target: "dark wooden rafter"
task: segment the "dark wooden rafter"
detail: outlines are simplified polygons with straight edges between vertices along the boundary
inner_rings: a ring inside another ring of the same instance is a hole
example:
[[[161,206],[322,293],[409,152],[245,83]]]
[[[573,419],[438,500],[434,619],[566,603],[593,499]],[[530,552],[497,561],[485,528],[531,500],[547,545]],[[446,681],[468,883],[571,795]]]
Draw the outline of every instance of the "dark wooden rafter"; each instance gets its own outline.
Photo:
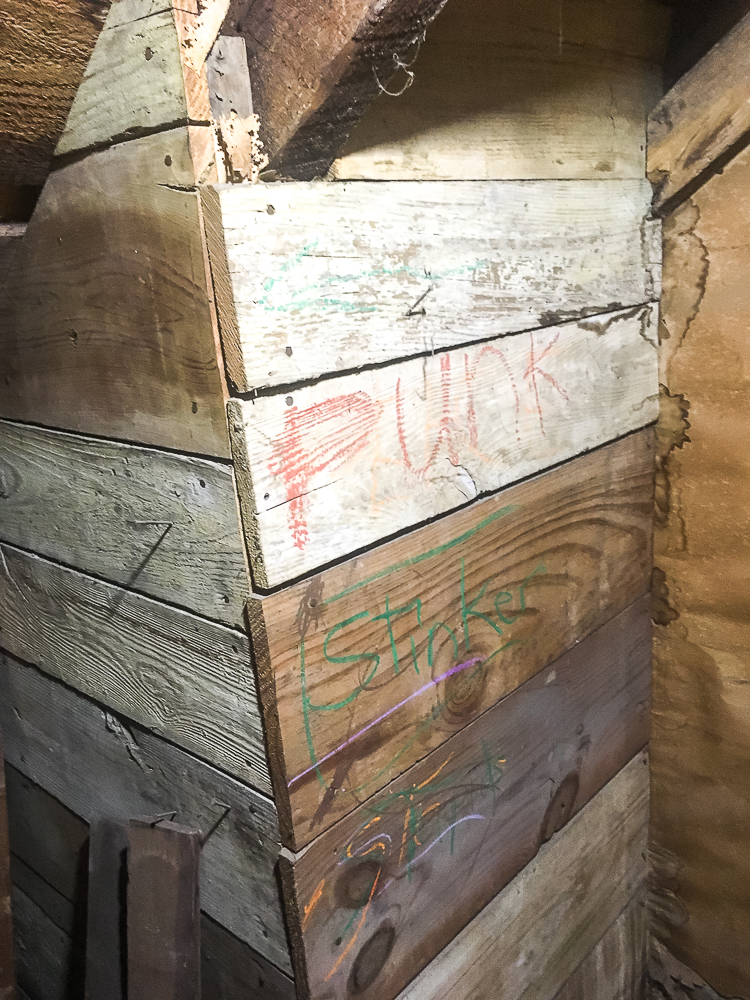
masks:
[[[232,0],[222,33],[245,37],[255,110],[260,116],[261,137],[272,168],[280,175],[305,180],[325,174],[363,113],[385,88],[397,91],[406,83],[426,29],[448,0],[345,0],[339,3],[294,4],[286,0]]]

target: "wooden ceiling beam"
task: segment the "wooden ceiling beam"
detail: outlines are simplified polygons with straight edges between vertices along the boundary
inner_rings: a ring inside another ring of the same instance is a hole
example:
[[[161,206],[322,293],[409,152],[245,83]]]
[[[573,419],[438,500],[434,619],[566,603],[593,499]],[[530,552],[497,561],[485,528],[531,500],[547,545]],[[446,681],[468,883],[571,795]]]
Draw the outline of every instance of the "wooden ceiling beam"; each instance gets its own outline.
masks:
[[[280,175],[305,181],[325,174],[362,114],[384,89],[400,90],[410,80],[411,68],[427,27],[442,9],[447,0],[325,0],[321,3],[296,4],[288,0],[232,0],[222,33],[244,36],[253,88],[254,110],[260,115],[261,137],[272,168]]]

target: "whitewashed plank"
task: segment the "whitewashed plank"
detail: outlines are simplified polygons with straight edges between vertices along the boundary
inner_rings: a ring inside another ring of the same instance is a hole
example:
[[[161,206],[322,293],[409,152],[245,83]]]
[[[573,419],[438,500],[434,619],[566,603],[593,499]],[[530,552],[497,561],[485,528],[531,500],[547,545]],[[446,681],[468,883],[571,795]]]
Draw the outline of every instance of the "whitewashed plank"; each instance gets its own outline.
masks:
[[[551,840],[536,857],[437,957],[399,996],[399,1000],[467,1000],[486,996],[496,1000],[551,1000],[623,909],[643,887],[647,873],[646,858],[648,827],[648,758],[640,753]]]
[[[288,384],[320,375],[555,323],[647,301],[655,296],[653,277],[643,251],[651,191],[647,181],[436,182],[288,184],[219,187],[226,245],[243,355],[242,368],[229,373],[242,391],[259,386]],[[233,317],[224,318],[223,326],[232,327]]]
[[[274,869],[278,853],[278,826],[274,802],[146,730],[115,715],[31,667],[22,664],[0,651],[0,715],[9,763],[89,823],[94,816],[126,817],[176,811],[176,819],[206,832],[213,831],[202,849],[201,906],[207,913],[286,972],[291,968]]]
[[[652,422],[657,416],[656,310],[647,306],[588,321],[581,321],[323,382],[293,393],[229,402],[230,430],[254,577],[259,586],[274,586],[396,532]]]
[[[232,471],[229,466],[197,458],[17,424],[0,420],[0,539],[233,626],[244,629],[244,608],[249,584]]]
[[[270,779],[248,637],[241,633],[4,544],[0,544],[0,641],[5,649],[148,727],[264,791],[270,791]]]

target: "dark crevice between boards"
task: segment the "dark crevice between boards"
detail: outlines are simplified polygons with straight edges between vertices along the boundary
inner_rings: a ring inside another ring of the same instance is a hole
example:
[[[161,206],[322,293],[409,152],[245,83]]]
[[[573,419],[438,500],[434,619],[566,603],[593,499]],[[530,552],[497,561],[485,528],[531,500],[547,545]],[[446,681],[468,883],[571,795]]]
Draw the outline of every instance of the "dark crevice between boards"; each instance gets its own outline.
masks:
[[[211,128],[212,123],[204,120],[197,120],[187,117],[183,117],[154,127],[138,126],[110,137],[105,141],[93,144],[53,158],[49,172],[56,171],[84,160],[94,153],[102,152],[114,146],[123,144],[140,139],[190,126]],[[186,190],[196,190],[193,186]]]
[[[253,588],[250,598],[262,599],[312,579],[323,573],[430,525],[437,523],[466,509],[481,501],[498,496],[504,491],[545,475],[585,455],[595,453],[616,443],[641,433],[647,429],[656,427],[656,421],[652,421],[647,424],[605,442],[593,448],[583,450],[541,470],[507,484],[495,490],[483,492],[461,504],[403,528],[335,559],[320,565],[309,571],[287,580],[273,587],[265,588],[259,587],[251,573]]]
[[[721,175],[730,162],[750,145],[750,130],[744,133],[709,165],[674,194],[661,203],[659,199],[660,191],[669,179],[669,174],[654,185],[653,211],[655,216],[664,219],[674,212],[678,207],[688,200],[710,181],[714,176]]]

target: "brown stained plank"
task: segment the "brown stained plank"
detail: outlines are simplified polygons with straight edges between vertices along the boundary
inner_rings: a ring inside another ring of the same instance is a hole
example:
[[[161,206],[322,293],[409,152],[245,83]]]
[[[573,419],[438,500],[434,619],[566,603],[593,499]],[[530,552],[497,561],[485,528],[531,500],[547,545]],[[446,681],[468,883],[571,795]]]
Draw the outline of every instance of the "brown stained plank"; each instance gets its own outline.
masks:
[[[645,1000],[645,982],[648,929],[648,917],[644,893],[632,900],[556,995],[554,1000]]]
[[[628,903],[642,892],[647,874],[646,855],[648,828],[648,758],[640,753],[550,842],[542,847],[537,856],[440,954],[398,997],[402,1000],[550,1000]]]
[[[125,926],[126,905],[128,827],[123,820],[102,817],[93,820],[90,827],[87,917],[85,1000],[127,1000],[127,960]]]
[[[127,983],[128,1000],[200,1000],[200,932],[198,886],[198,870],[201,848],[200,832],[167,821],[155,823],[131,820],[128,843],[127,937],[128,974]]]
[[[670,863],[659,867],[655,883],[661,916],[654,931],[676,957],[710,983],[721,996],[734,997],[750,993],[750,916],[747,888],[750,883],[750,857],[745,833],[750,827],[750,567],[747,545],[750,534],[750,338],[750,293],[747,234],[750,224],[750,149],[746,149],[665,220],[665,295],[662,310],[661,378],[664,388],[660,420],[657,525],[655,543],[653,797],[652,827],[654,846]],[[724,63],[728,84],[738,63]]]
[[[231,467],[219,463],[115,442],[0,421],[0,539],[232,626],[244,629],[244,606],[249,588],[244,547]]]
[[[359,995],[367,1000],[391,1000],[536,854],[539,849],[644,746],[649,734],[650,624],[646,596],[541,672],[326,832],[299,855],[282,856],[287,893],[292,885],[300,923],[291,927],[297,977],[307,983],[312,1000]]]
[[[201,454],[227,457],[229,452],[224,405],[225,390],[217,350],[197,194],[183,188],[194,183],[187,128],[132,141],[92,155],[51,174],[14,260],[14,270],[0,296],[0,375],[3,385],[0,415],[16,419]]]
[[[241,34],[246,41],[255,108],[261,119],[261,138],[271,159],[271,167],[285,175],[305,180],[325,173],[362,113],[380,93],[396,70],[395,55],[407,63],[414,55],[423,31],[442,9],[446,0],[344,0],[336,4],[291,4],[286,0],[231,0],[223,34]]]
[[[11,906],[10,852],[6,784],[4,768],[5,761],[2,736],[0,731],[0,1000],[13,1000],[16,979],[13,940],[13,923]]]
[[[577,460],[281,592],[250,604],[250,619],[271,746],[271,763],[286,844],[299,848],[372,795],[574,644],[639,598],[649,588],[654,446],[647,430]]]
[[[687,73],[674,86],[650,114],[648,124],[647,173],[656,190],[654,205],[662,213],[668,213],[674,205],[688,196],[732,155],[750,140],[750,14],[748,14]]]
[[[12,766],[8,766],[10,817],[17,827],[11,831],[14,882],[69,935],[76,935],[75,921],[83,912],[79,881],[88,833],[88,825],[40,786],[30,781]],[[295,1000],[293,984],[290,978],[204,913],[201,922],[202,988],[203,1000]],[[60,981],[65,981],[65,962],[57,968]]]
[[[277,815],[272,801],[126,719],[113,714],[52,679],[0,652],[0,711],[9,762],[27,778],[44,787],[69,810],[86,820],[103,814],[125,819],[139,815],[157,815],[176,811],[175,820],[211,835],[203,848],[201,904],[208,914],[282,970],[290,970],[288,947],[274,871],[278,853]],[[41,869],[49,880],[60,866]],[[70,882],[70,873],[63,884],[54,876],[63,893]],[[38,865],[32,856],[24,857],[31,864]]]
[[[41,185],[46,178],[54,150],[110,5],[109,0],[3,0],[0,38],[0,184],[21,185]]]

